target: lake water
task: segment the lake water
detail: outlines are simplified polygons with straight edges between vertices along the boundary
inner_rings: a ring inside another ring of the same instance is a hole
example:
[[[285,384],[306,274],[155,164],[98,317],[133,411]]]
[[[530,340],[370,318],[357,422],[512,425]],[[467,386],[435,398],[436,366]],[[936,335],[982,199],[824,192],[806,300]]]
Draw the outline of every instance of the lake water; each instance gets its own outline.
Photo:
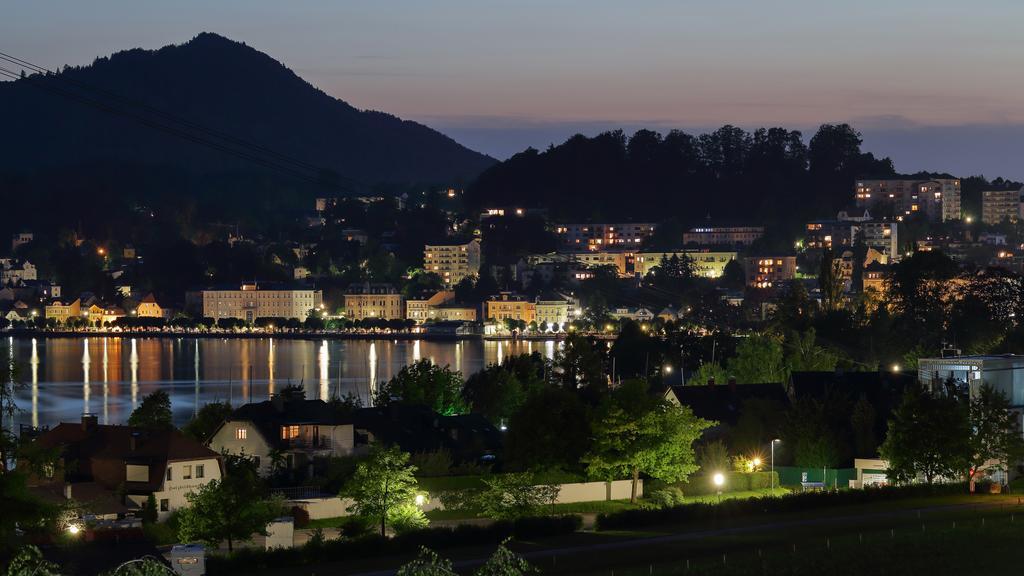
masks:
[[[550,359],[561,344],[554,341],[508,341],[330,340],[96,337],[84,338],[7,338],[0,345],[0,359],[16,367],[18,380],[26,386],[15,395],[19,409],[13,420],[15,430],[18,424],[42,426],[79,421],[83,413],[95,414],[101,423],[122,424],[144,396],[158,389],[170,394],[175,424],[181,425],[188,421],[200,406],[210,402],[229,400],[236,407],[248,401],[260,401],[289,384],[302,385],[308,398],[326,399],[351,392],[364,398],[408,364],[423,358],[469,375],[510,355],[537,351]]]

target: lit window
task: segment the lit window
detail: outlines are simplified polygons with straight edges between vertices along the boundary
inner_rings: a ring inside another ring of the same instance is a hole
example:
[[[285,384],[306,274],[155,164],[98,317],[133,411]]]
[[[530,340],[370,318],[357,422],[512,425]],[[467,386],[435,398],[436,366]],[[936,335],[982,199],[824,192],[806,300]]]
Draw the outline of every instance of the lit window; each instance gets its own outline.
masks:
[[[236,433],[235,435],[237,440],[247,440],[247,429],[243,427],[236,428]]]

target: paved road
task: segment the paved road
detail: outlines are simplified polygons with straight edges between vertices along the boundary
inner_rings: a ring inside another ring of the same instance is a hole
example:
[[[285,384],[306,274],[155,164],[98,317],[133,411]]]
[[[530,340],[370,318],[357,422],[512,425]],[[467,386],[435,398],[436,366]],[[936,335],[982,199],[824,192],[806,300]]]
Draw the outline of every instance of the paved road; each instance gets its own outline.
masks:
[[[922,514],[960,509],[1002,508],[1012,504],[1002,502],[989,504],[956,504],[890,511],[780,521],[741,526],[683,532],[650,537],[645,537],[601,543],[541,550],[523,553],[524,558],[533,560],[590,553],[600,551],[610,551],[651,545],[698,540],[704,538],[780,530],[797,527],[824,526],[871,520],[882,520],[888,518],[900,518]],[[454,568],[471,568],[482,564],[487,558],[476,558],[453,562]],[[396,573],[395,569],[358,573],[350,576],[390,576]]]

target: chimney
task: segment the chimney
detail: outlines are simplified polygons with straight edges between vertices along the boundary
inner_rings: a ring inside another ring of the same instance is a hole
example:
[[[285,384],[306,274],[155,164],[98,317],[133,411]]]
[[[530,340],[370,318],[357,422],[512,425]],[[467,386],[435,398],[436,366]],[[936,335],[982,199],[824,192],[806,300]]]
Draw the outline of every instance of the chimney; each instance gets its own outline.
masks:
[[[728,381],[728,385],[731,392],[734,393],[736,392],[736,385],[737,387],[736,379],[734,376],[730,376]]]
[[[98,417],[95,415],[87,413],[82,413],[81,424],[83,430],[87,431],[95,429],[98,425]]]

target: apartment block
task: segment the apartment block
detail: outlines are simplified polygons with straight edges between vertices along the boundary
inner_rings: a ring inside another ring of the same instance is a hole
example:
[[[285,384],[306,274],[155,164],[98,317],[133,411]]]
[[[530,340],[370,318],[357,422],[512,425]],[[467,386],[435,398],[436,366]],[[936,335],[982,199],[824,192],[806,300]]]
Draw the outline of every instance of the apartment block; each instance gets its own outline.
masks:
[[[1011,190],[987,190],[982,192],[982,221],[986,224],[994,225],[1004,222],[1016,223],[1019,219],[1021,203],[1021,189]]]
[[[691,229],[683,234],[683,245],[710,246],[749,246],[764,235],[764,227],[758,226],[706,226]]]
[[[634,265],[635,274],[642,277],[651,272],[655,267],[659,266],[663,258],[670,259],[674,257],[690,259],[696,276],[707,278],[717,278],[722,276],[729,262],[737,259],[738,253],[734,251],[717,251],[688,249],[666,252],[644,252],[636,254]]]
[[[744,268],[747,286],[758,288],[771,288],[781,282],[794,279],[796,272],[796,256],[752,256],[744,258]]]
[[[424,249],[424,270],[437,274],[441,277],[446,286],[454,286],[467,277],[474,277],[479,275],[481,264],[481,245],[479,239],[473,239],[466,243],[446,245],[426,245]]]
[[[304,320],[311,310],[319,309],[322,303],[322,291],[309,288],[290,288],[269,284],[250,283],[237,286],[224,286],[200,291],[203,316],[218,320],[224,318],[235,318],[251,324],[258,318],[292,318]]]
[[[857,208],[883,209],[885,215],[900,219],[918,213],[924,213],[929,221],[957,220],[961,218],[961,182],[957,178],[921,180],[899,178],[889,179],[866,179],[856,181],[854,195]]]
[[[588,223],[586,224],[562,224],[556,226],[555,231],[564,247],[575,250],[582,249],[593,251],[621,248],[637,248],[647,239],[652,236],[656,228],[656,223]]]

